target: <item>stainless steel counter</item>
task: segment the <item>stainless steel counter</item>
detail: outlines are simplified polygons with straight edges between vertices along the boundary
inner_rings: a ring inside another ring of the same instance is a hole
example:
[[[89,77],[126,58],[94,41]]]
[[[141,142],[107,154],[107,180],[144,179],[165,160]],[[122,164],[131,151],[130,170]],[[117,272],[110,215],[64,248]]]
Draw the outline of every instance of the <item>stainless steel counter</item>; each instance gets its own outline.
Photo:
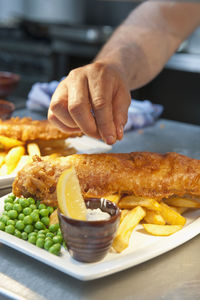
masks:
[[[94,300],[110,299],[121,300],[137,299],[138,300],[188,300],[190,299],[195,300],[200,299],[200,236],[197,237],[173,250],[138,266],[129,269],[104,278],[89,282],[81,282],[16,251],[3,245],[0,245],[0,292],[9,295],[9,298],[0,295],[0,299],[23,299],[30,300],[41,299]],[[185,154],[192,157],[200,158],[200,127],[196,126],[164,120],[159,120],[154,126],[141,130],[128,132],[122,141],[113,146],[113,152],[143,151],[142,150],[159,152],[174,151]],[[3,195],[9,190],[1,192]],[[19,295],[13,297],[12,294]]]

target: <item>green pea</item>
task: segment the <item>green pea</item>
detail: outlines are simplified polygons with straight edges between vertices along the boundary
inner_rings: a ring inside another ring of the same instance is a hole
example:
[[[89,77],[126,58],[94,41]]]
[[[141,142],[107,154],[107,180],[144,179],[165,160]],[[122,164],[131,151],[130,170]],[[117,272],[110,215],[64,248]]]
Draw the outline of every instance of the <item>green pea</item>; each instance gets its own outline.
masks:
[[[8,202],[8,204],[7,202],[4,206],[4,210],[8,211],[13,209],[13,204]]]
[[[62,243],[63,239],[60,235],[57,235],[53,237],[53,241],[55,244],[60,243]]]
[[[55,235],[51,232],[49,232],[46,234],[46,238],[47,237],[53,238],[54,236]]]
[[[22,207],[23,208],[30,206],[29,205],[29,201],[25,198],[19,198],[19,203]]]
[[[45,237],[45,243],[47,240],[51,240],[52,242],[52,238],[50,237]]]
[[[35,200],[31,197],[27,198],[27,200],[28,200],[30,205],[35,204]]]
[[[46,205],[44,204],[39,204],[38,208],[40,209],[38,210],[46,209]]]
[[[44,239],[40,238],[38,238],[36,242],[36,246],[40,248],[43,248],[44,246]]]
[[[12,225],[7,225],[5,228],[5,232],[9,233],[10,234],[14,234],[15,230],[15,227]]]
[[[49,252],[53,254],[58,255],[60,251],[61,247],[61,245],[59,244],[55,244],[53,245],[49,248]]]
[[[44,225],[48,226],[50,221],[49,217],[45,216],[47,217],[43,217],[42,216],[41,221]]]
[[[22,235],[21,236],[23,240],[27,240],[28,238],[28,234],[26,232],[22,232]]]
[[[16,229],[20,230],[21,231],[24,229],[25,225],[23,221],[22,220],[18,220],[15,225]]]
[[[20,220],[24,220],[24,216],[25,217],[23,213],[20,213],[18,216],[19,221]]]
[[[14,201],[16,198],[16,196],[12,193],[8,195],[8,198],[10,198]]]
[[[54,210],[54,208],[49,206],[47,208],[49,212],[49,214],[52,214]]]
[[[58,230],[59,226],[58,222],[57,224],[53,224],[49,226],[49,230],[52,232],[56,232]]]
[[[13,199],[9,197],[7,197],[4,201],[4,203],[13,203]]]
[[[61,244],[60,243],[56,243],[55,245],[54,243],[54,248],[58,251],[62,250],[61,249]]]
[[[30,207],[33,211],[38,208],[36,206],[35,204],[31,204]]]
[[[24,221],[23,219],[25,225],[29,225],[33,223],[33,218],[30,216],[28,215],[24,217]]]
[[[46,241],[45,239],[44,248],[45,250],[49,250],[50,247],[54,244],[52,240],[51,239],[47,239]]]
[[[4,231],[5,229],[5,223],[1,221],[0,222],[0,230]]]
[[[19,198],[16,198],[13,203],[15,204],[19,204]]]
[[[5,215],[4,214],[1,218],[1,221],[5,224],[7,224],[7,222],[9,219],[9,217]]]
[[[49,215],[49,213],[48,209],[41,209],[40,211],[40,215],[43,217],[45,217]]]
[[[46,228],[45,227],[45,226],[42,222],[38,221],[35,223],[35,228],[39,230]]]
[[[28,234],[28,237],[33,236],[37,237],[37,233],[36,232],[32,232]]]
[[[37,240],[36,236],[32,235],[33,236],[28,237],[28,241],[33,244],[36,244],[36,240]]]
[[[62,235],[61,229],[59,228],[58,227],[57,234],[58,235]]]
[[[45,234],[39,233],[38,233],[37,237],[40,238],[45,239],[46,238]]]
[[[24,229],[25,232],[28,233],[32,232],[34,228],[33,225],[26,225]]]
[[[22,235],[20,231],[16,229],[15,230],[14,235],[19,238],[21,238]]]
[[[25,214],[26,216],[31,214],[32,213],[32,209],[29,207],[27,207],[23,209],[24,216]]]
[[[18,214],[16,210],[9,210],[8,213],[8,217],[11,219],[16,219],[18,216]]]
[[[5,211],[1,214],[4,215],[8,216],[8,212],[6,211]]]
[[[39,229],[38,234],[44,234],[45,236],[46,232],[46,229],[41,229],[43,230],[40,230]]]
[[[16,222],[15,224],[15,220],[12,220],[10,219],[8,220],[6,225],[11,225],[15,226]]]
[[[14,203],[13,208],[15,210],[19,213],[22,211],[22,206],[20,204],[16,203]]]
[[[32,218],[34,223],[35,222],[39,221],[39,214],[33,211],[30,215]]]

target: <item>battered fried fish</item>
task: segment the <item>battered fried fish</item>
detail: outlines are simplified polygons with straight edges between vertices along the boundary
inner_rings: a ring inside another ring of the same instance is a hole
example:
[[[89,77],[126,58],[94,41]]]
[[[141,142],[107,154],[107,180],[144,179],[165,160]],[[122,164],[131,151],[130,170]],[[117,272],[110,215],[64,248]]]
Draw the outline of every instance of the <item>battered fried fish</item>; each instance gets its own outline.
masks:
[[[8,120],[4,121],[0,119],[0,135],[5,135],[3,136],[14,138],[21,141],[35,140],[39,140],[64,139],[69,137],[80,136],[81,136],[81,134],[77,132],[69,133],[65,133],[59,130],[48,122],[48,120],[31,120],[33,119],[27,117],[23,118],[15,117],[17,118],[12,118]]]
[[[84,197],[104,197],[108,195],[117,193],[122,194],[133,194],[137,196],[150,197],[158,200],[175,195],[180,196],[188,195],[195,196],[200,196],[200,160],[192,159],[176,153],[170,153],[162,154],[146,152],[135,152],[124,154],[77,154],[55,160],[42,160],[36,157],[33,163],[27,166],[18,173],[13,185],[13,193],[17,196],[32,197],[52,206],[57,206],[56,191],[56,185],[61,172],[71,165],[75,167]]]

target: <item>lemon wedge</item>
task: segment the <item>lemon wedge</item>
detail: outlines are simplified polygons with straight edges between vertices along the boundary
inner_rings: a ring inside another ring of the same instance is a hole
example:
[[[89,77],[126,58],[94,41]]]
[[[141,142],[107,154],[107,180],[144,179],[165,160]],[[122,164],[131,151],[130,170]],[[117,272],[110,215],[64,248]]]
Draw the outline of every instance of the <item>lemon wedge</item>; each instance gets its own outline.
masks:
[[[63,172],[59,178],[56,189],[57,191],[57,195],[58,205],[62,213],[68,217],[75,219],[82,220],[86,220],[86,214],[87,212],[85,204],[83,197],[81,193],[81,190],[79,182],[75,169],[72,167],[68,169],[67,169]]]

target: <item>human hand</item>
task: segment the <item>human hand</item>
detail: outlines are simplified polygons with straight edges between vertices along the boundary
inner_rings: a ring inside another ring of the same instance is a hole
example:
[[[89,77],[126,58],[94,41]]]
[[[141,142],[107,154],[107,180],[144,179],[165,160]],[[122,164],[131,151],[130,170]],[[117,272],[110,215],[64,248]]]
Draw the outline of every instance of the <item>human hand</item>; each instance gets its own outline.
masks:
[[[108,144],[114,144],[117,139],[122,139],[123,135],[123,129],[127,121],[128,109],[131,101],[130,94],[126,85],[125,81],[119,71],[119,70],[107,64],[98,62],[94,62],[94,63],[72,70],[69,74],[58,86],[52,97],[48,113],[48,118],[52,123],[63,131],[73,132],[74,131],[81,131],[87,135],[97,138],[101,138]]]

